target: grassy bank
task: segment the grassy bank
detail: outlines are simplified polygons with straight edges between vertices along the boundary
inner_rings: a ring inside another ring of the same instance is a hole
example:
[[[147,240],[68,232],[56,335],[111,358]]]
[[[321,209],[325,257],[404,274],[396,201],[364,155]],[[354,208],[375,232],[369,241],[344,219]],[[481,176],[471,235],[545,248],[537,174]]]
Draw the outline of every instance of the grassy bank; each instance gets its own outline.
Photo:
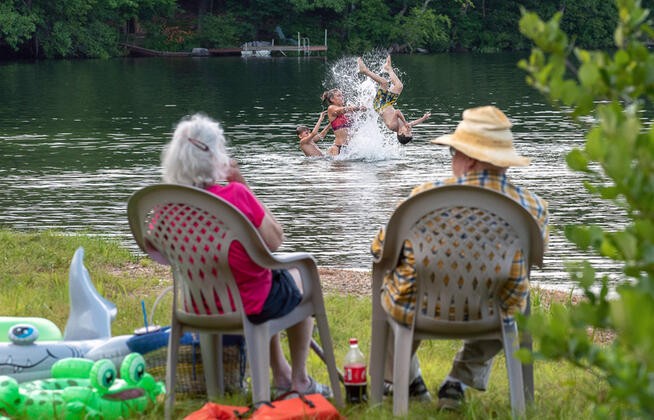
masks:
[[[2,289],[0,296],[0,316],[36,316],[50,319],[63,330],[68,316],[68,272],[71,258],[76,249],[81,246],[85,249],[85,264],[98,291],[118,306],[118,316],[112,327],[114,335],[129,334],[142,325],[141,299],[149,309],[161,291],[171,283],[167,268],[159,266],[148,259],[136,256],[116,243],[87,236],[66,236],[52,232],[38,233],[24,233],[8,230],[0,230],[0,282]],[[603,389],[591,374],[566,365],[552,362],[540,362],[535,367],[536,387],[535,402],[528,413],[527,418],[564,419],[591,416],[590,406],[583,394],[600,395]],[[365,353],[369,355],[371,307],[369,297],[360,295],[339,295],[332,289],[326,288],[326,302],[338,364],[348,349],[347,342],[348,337],[358,337]],[[468,402],[461,413],[438,413],[433,403],[411,403],[409,418],[509,418],[508,385],[502,356],[496,360],[489,391],[483,393],[471,391],[467,394]],[[430,341],[423,344],[419,351],[425,381],[434,396],[440,382],[447,374],[453,357],[460,343],[453,341]],[[352,419],[375,419],[392,418],[391,400],[374,409],[367,406],[347,407],[342,413]],[[311,354],[309,370],[318,381],[327,382],[327,376],[320,360]],[[176,407],[180,418],[201,406],[204,400],[180,400]],[[154,317],[157,324],[167,325],[170,300],[165,298]],[[222,402],[244,405],[248,402],[244,396],[226,397]],[[536,311],[546,307],[547,301],[540,293],[534,299]],[[158,407],[148,418],[162,418],[162,407]]]

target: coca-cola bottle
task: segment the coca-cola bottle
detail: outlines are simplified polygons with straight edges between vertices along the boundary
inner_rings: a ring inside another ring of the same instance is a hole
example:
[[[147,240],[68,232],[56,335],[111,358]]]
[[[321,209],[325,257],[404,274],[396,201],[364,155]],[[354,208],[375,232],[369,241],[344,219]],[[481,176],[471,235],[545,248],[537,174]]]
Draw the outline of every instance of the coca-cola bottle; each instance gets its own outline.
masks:
[[[367,401],[367,391],[366,362],[363,354],[358,346],[358,340],[355,338],[350,338],[349,341],[350,348],[344,359],[344,383],[346,391],[346,401],[350,403],[359,403]]]

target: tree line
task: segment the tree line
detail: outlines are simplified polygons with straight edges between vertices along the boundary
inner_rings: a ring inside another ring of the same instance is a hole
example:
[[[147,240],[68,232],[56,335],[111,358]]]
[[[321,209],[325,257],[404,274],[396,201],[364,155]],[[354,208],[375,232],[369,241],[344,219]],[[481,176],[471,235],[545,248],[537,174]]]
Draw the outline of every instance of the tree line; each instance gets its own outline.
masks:
[[[194,47],[211,48],[237,47],[246,42],[257,40],[274,41],[279,45],[296,43],[298,33],[313,44],[323,44],[326,30],[329,54],[335,56],[381,48],[398,53],[426,52],[431,53],[459,51],[486,52],[528,50],[531,42],[519,32],[520,6],[547,19],[558,12],[562,13],[561,28],[569,34],[577,47],[602,49],[613,46],[613,34],[618,18],[615,3],[603,0],[365,0],[216,0],[3,0],[0,4],[0,58],[106,58],[125,54],[121,44],[129,43],[152,49],[170,51],[189,51]],[[654,0],[641,1],[645,8],[654,6]]]

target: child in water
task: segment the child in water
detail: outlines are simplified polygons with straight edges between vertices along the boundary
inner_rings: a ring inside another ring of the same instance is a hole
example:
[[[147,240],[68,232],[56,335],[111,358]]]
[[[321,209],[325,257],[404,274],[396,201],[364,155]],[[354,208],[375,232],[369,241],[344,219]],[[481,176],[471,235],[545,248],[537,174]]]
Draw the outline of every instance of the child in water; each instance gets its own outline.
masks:
[[[330,126],[328,124],[319,134],[318,130],[327,112],[326,110],[320,113],[319,119],[311,132],[307,126],[301,125],[296,128],[296,132],[300,142],[300,147],[306,156],[311,157],[321,157],[323,154],[314,141],[314,138],[323,139]]]
[[[407,123],[401,111],[393,108],[403,89],[403,85],[392,68],[390,54],[386,59],[383,70],[387,72],[390,78],[390,87],[388,81],[377,74],[369,70],[360,57],[357,60],[359,74],[360,73],[365,75],[380,84],[373,102],[373,108],[382,118],[387,128],[392,131],[397,133],[397,139],[402,144],[406,144],[412,140],[412,127],[423,122],[432,115],[428,112],[418,119]]]

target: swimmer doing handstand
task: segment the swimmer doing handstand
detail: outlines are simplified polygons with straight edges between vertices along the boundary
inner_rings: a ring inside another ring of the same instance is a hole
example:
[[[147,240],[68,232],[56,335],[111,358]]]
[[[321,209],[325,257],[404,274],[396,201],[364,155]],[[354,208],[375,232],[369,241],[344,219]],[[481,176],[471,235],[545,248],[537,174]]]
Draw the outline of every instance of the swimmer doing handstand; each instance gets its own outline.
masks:
[[[386,59],[383,70],[387,72],[390,78],[390,83],[384,78],[368,69],[360,57],[357,59],[358,69],[359,73],[363,74],[380,84],[373,102],[373,108],[382,118],[387,128],[396,133],[398,141],[402,144],[406,144],[413,139],[412,131],[412,127],[423,122],[432,115],[428,112],[421,117],[411,122],[407,122],[402,112],[394,107],[403,89],[403,85],[394,71],[391,64],[390,54]]]

